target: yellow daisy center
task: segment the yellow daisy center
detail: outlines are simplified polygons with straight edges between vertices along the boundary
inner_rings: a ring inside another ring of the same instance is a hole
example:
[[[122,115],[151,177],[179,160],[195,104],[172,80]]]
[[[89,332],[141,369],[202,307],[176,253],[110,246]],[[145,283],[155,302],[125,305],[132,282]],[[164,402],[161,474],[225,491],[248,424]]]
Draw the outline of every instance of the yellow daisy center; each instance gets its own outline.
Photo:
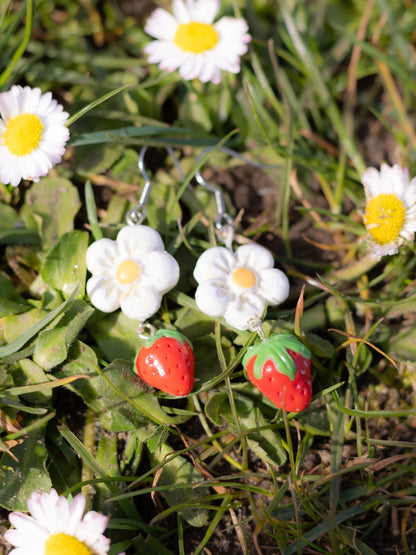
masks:
[[[4,143],[12,155],[23,156],[28,154],[37,148],[41,139],[44,127],[40,118],[35,114],[26,113],[16,116],[8,121],[3,137]]]
[[[232,280],[237,286],[248,289],[252,288],[256,283],[256,278],[254,273],[250,270],[246,268],[238,268],[233,272],[232,276]]]
[[[140,273],[140,269],[138,264],[132,260],[126,260],[121,262],[118,267],[116,271],[116,280],[121,284],[129,284],[134,282],[138,278]]]
[[[214,27],[208,24],[197,22],[191,22],[187,24],[180,24],[176,32],[174,39],[175,44],[180,48],[185,51],[191,52],[195,54],[203,52],[212,49],[217,43],[219,39],[218,34]]]
[[[365,225],[375,241],[382,245],[389,243],[397,239],[405,221],[406,209],[402,201],[395,194],[380,194],[369,201],[366,208],[365,219]]]
[[[74,537],[63,533],[58,533],[50,536],[45,543],[44,555],[93,555],[93,552],[85,544]]]

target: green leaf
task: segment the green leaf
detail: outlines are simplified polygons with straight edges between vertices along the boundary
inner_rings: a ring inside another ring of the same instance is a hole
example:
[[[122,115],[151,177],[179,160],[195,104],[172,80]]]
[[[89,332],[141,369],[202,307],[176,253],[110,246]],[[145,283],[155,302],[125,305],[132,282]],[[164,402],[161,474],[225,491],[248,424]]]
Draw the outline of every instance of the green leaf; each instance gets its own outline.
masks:
[[[271,430],[269,420],[266,419],[260,410],[253,401],[247,398],[240,393],[235,399],[236,410],[238,414],[240,431],[251,431],[246,435],[248,444],[254,453],[266,463],[281,466],[286,460],[286,453],[284,449],[281,437],[277,430]],[[229,401],[228,395],[224,392],[218,392],[209,399],[205,407],[205,411],[208,417],[218,426],[222,426],[224,419],[230,430],[237,435],[239,433]]]
[[[8,299],[3,299],[3,297],[0,301],[0,318],[10,315],[15,314],[20,314],[27,311],[31,307],[23,303],[12,301]]]
[[[58,242],[59,238],[64,234],[72,230],[74,226],[74,218],[81,206],[78,191],[74,185],[67,179],[60,177],[46,177],[33,184],[26,194],[25,203],[21,213],[25,221],[30,222],[32,218],[37,216],[41,218],[41,231],[45,250],[49,249]]]
[[[62,292],[64,298],[67,299],[71,293],[75,284],[80,283],[81,285],[78,296],[82,297],[84,294],[86,275],[86,253],[88,246],[89,238],[86,232],[75,230],[62,235],[57,243],[48,254],[41,269],[41,274],[44,281],[54,289]]]
[[[90,316],[95,310],[80,299],[74,301],[66,313],[60,320],[55,328],[41,331],[36,341],[33,360],[44,369],[49,370],[60,364],[66,360],[69,347],[82,329]]]
[[[0,202],[0,219],[2,226],[2,228],[6,229],[8,228],[12,228],[21,223],[20,218],[17,212],[10,205]]]
[[[192,488],[194,484],[201,483],[202,477],[193,464],[189,463],[183,456],[176,456],[167,463],[163,465],[163,469],[157,482],[159,486],[167,485],[171,486],[169,490],[162,490],[161,493],[171,507],[184,504],[189,506],[181,506],[177,511],[191,526],[198,527],[202,526],[207,522],[209,514],[207,509],[198,507],[196,504],[200,502],[204,496],[209,494],[209,489],[205,487]],[[156,465],[163,462],[173,451],[170,446],[164,443],[157,449],[153,451],[149,451],[149,457],[152,465]],[[189,488],[178,488],[174,486],[188,483]]]
[[[401,326],[400,330],[391,330],[392,332],[389,341],[389,354],[394,357],[402,361],[407,361],[416,362],[416,329],[412,323],[410,324]]]
[[[88,330],[94,338],[105,358],[110,361],[117,359],[133,360],[137,351],[143,343],[138,337],[137,330],[137,321],[129,318],[120,311],[104,316],[99,319],[92,319],[88,326]]]
[[[37,244],[40,242],[40,238],[38,234],[32,230],[24,229],[6,228],[0,227],[0,244],[4,244],[9,245],[25,243],[26,244]]]
[[[24,301],[18,293],[11,280],[4,274],[0,273],[0,288],[1,294],[3,299],[7,299],[19,303]]]
[[[86,146],[77,147],[74,158],[74,164],[77,168],[77,172],[81,175],[87,176],[91,174],[97,174],[102,173],[109,169],[120,157],[123,151],[124,146],[120,144],[104,144],[93,148]]]
[[[38,364],[27,358],[26,358],[19,361],[19,365],[22,370],[24,375],[22,380],[19,380],[19,385],[23,386],[29,384],[37,384],[48,381],[48,378],[43,369]],[[38,392],[29,394],[27,400],[31,403],[47,403],[50,399],[52,395],[51,389],[47,389],[39,390]],[[17,385],[16,380],[15,383]]]
[[[11,343],[0,348],[0,358],[8,356],[16,352],[45,327],[63,312],[77,294],[79,289],[77,287],[73,292],[70,298],[56,308],[52,310],[45,316],[32,325],[22,333],[13,341]],[[25,316],[25,314],[19,316]]]
[[[23,443],[16,445],[12,451],[17,460],[15,460],[4,453],[2,459],[2,464],[0,467],[0,480],[2,485],[0,489],[0,505],[6,509],[12,511],[27,511],[27,500],[33,491],[49,491],[52,484],[48,473],[46,469],[47,459],[47,450],[45,446],[44,435],[44,429],[33,430],[24,440]]]

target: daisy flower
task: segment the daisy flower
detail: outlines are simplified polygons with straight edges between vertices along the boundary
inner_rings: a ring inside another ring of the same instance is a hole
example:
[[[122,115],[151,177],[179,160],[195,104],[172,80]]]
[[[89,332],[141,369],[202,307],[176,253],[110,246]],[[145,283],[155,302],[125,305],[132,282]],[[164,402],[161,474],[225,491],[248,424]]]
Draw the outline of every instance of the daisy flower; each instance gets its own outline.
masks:
[[[45,176],[54,165],[60,162],[65,151],[65,144],[69,137],[69,131],[64,125],[69,116],[52,96],[50,92],[43,94],[39,88],[13,86],[9,92],[0,93],[0,179],[3,183],[17,186],[22,179],[30,179],[37,182],[41,176]]]
[[[242,330],[249,329],[250,320],[260,318],[267,303],[274,305],[281,303],[289,296],[289,281],[283,272],[275,268],[272,254],[264,247],[254,244],[239,246],[234,253],[223,247],[213,247],[204,252],[198,260],[194,270],[194,276],[198,284],[195,297],[198,308],[203,312],[212,317],[218,317],[223,316],[228,324],[233,327]]]
[[[371,257],[379,259],[383,256],[397,253],[400,245],[407,241],[412,241],[416,230],[416,177],[409,181],[409,170],[397,164],[391,167],[383,163],[379,172],[376,168],[368,168],[362,176],[362,182],[364,186],[366,198],[366,208],[364,216],[364,222],[367,229],[369,244],[371,251]]]
[[[159,309],[163,295],[175,286],[179,278],[179,265],[173,257],[165,251],[163,242],[158,232],[146,225],[134,225],[122,228],[115,241],[105,238],[92,243],[87,250],[87,268],[93,274],[87,283],[87,292],[93,305],[103,312],[111,312],[119,308],[129,317],[143,322]]]
[[[53,488],[49,493],[43,493],[33,492],[27,503],[28,509],[32,516],[19,512],[13,512],[9,514],[9,519],[14,528],[5,532],[4,537],[15,549],[11,550],[10,555],[104,555],[108,553],[110,546],[110,540],[103,534],[108,522],[108,517],[95,511],[89,511],[84,515],[86,501],[84,495],[80,494],[76,495],[70,505],[66,498],[59,495]]]
[[[198,77],[202,82],[212,81],[215,85],[221,82],[221,70],[237,74],[240,70],[240,57],[248,51],[247,44],[251,39],[246,21],[240,18],[223,17],[214,23],[215,18],[220,8],[220,0],[173,0],[172,5],[173,14],[161,8],[157,8],[151,15],[147,21],[144,28],[147,33],[157,39],[149,43],[145,48],[150,63],[158,63],[160,69],[170,72],[178,69],[181,76],[188,81]]]

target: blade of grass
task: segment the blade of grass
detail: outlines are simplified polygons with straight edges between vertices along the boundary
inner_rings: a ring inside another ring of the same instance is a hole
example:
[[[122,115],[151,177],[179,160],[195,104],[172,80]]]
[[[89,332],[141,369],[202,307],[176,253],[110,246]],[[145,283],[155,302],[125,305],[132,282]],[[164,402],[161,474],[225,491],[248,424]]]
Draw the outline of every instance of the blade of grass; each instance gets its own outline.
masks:
[[[64,311],[67,307],[76,297],[80,289],[79,283],[74,289],[69,298],[60,305],[51,311],[44,317],[24,332],[13,342],[0,348],[0,358],[11,355],[17,351],[22,347],[40,331],[56,318],[60,314]]]
[[[360,175],[365,171],[366,166],[354,142],[351,137],[347,132],[340,113],[332,97],[322,76],[322,73],[316,64],[315,60],[305,45],[297,29],[292,16],[283,4],[280,8],[285,24],[293,45],[303,63],[303,70],[312,80],[315,86],[316,91],[327,110],[327,114],[333,125],[345,150],[352,162],[358,174]],[[341,210],[339,205],[338,210]]]
[[[31,36],[33,15],[33,0],[26,0],[26,13],[25,30],[22,42],[17,49],[8,65],[5,69],[0,76],[0,89],[6,83],[12,74],[18,62],[23,55],[29,42]]]
[[[97,476],[97,477],[110,478],[101,467],[95,458],[75,435],[71,431],[66,425],[62,424],[57,428],[62,436],[71,446],[75,451]],[[126,516],[133,519],[137,519],[139,515],[134,506],[127,500],[120,498],[119,503]],[[109,490],[113,496],[117,495],[121,491],[118,487],[110,482],[107,483]]]
[[[97,215],[96,206],[94,195],[90,179],[85,182],[85,200],[88,220],[91,227],[91,231],[95,242],[104,237],[99,226]]]

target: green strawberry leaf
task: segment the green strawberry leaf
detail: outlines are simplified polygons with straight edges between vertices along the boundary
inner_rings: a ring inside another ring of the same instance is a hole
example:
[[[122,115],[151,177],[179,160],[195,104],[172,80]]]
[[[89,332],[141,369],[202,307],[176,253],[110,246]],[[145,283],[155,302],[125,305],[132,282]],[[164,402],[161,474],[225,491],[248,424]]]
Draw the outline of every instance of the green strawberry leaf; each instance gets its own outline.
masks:
[[[157,340],[165,337],[169,337],[178,340],[183,346],[187,342],[193,350],[192,342],[181,333],[175,330],[171,329],[161,329],[156,332],[150,337],[146,340],[144,346],[147,348],[151,347]]]
[[[246,368],[251,358],[256,357],[253,369],[253,375],[258,379],[262,379],[263,370],[264,366],[268,361],[272,361],[279,372],[287,376],[293,381],[296,371],[295,363],[287,351],[288,349],[300,354],[305,358],[311,358],[311,354],[308,348],[301,343],[293,334],[274,334],[273,335],[248,349],[243,359],[243,366]]]

